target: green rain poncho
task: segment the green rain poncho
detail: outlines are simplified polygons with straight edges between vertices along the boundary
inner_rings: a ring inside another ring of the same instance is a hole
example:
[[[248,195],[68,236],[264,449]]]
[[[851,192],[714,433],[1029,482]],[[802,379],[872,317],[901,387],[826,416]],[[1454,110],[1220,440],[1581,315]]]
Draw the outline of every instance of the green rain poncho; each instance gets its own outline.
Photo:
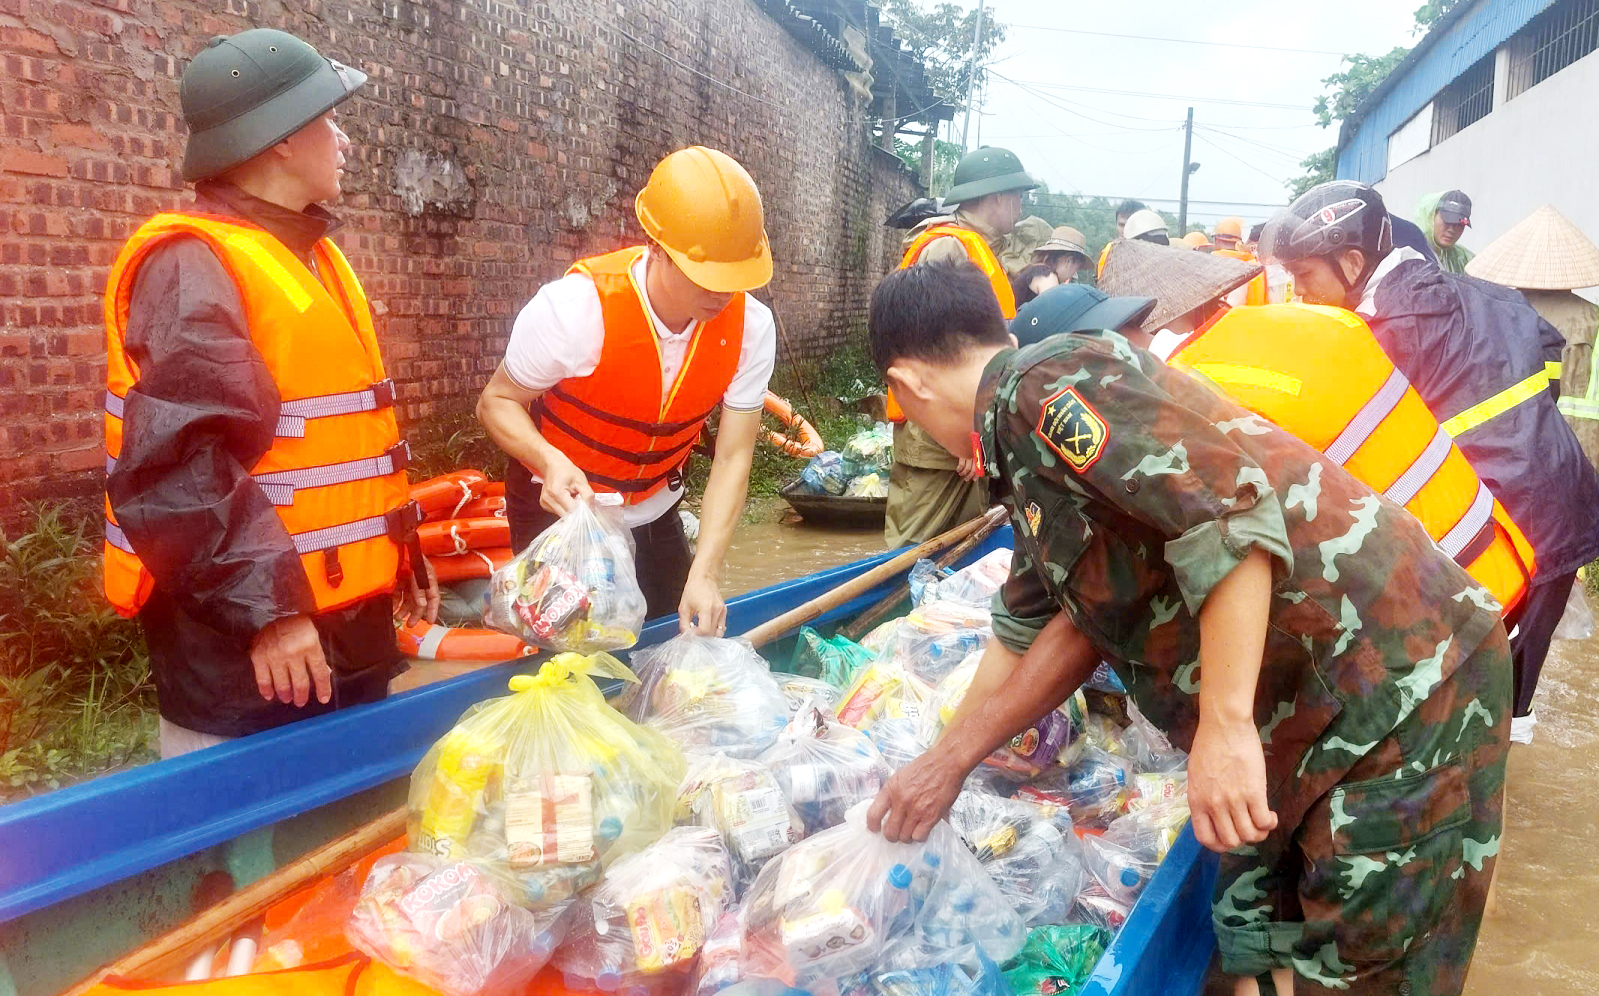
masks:
[[[1414,221],[1422,230],[1428,242],[1438,259],[1440,267],[1449,272],[1459,274],[1464,273],[1466,266],[1475,254],[1458,244],[1447,248],[1439,245],[1436,239],[1434,221],[1438,205],[1445,192],[1441,191],[1423,196],[1418,203]]]

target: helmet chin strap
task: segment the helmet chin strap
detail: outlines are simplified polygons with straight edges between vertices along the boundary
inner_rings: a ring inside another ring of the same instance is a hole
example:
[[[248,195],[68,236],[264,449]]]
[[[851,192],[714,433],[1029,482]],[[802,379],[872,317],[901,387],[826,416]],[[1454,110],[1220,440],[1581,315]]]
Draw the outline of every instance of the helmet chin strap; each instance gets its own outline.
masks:
[[[1345,302],[1347,307],[1353,308],[1364,295],[1366,285],[1377,264],[1368,259],[1369,254],[1362,252],[1364,262],[1360,273],[1355,281],[1351,281],[1345,274],[1341,259],[1335,255],[1327,257],[1329,264],[1346,291]]]

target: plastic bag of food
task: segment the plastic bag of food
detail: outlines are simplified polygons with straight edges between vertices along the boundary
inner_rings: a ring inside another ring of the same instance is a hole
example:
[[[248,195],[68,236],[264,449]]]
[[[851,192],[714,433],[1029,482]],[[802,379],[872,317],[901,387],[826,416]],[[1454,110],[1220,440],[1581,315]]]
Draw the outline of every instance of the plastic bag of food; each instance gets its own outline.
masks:
[[[1068,820],[1063,827],[1047,818],[1040,808],[1023,801],[964,790],[952,808],[948,820],[1028,925],[1064,922],[1086,878],[1077,841]]]
[[[940,599],[920,605],[899,621],[891,636],[884,643],[882,656],[902,664],[928,684],[936,684],[962,663],[971,654],[983,649],[992,635],[989,608]]]
[[[890,942],[903,938],[895,958],[903,967],[929,967],[949,962],[952,953],[974,945],[994,961],[1006,960],[1022,948],[1024,930],[1019,919],[946,822],[935,825],[925,844],[892,843],[864,826],[869,801],[852,807],[843,824],[797,844],[767,866],[750,889],[742,916],[747,948],[764,936],[776,942],[800,986],[841,978],[873,968]]]
[[[1127,907],[1132,906],[1153,875],[1159,861],[1155,841],[1145,834],[1137,834],[1132,842],[1138,847],[1136,851],[1109,838],[1107,835],[1089,834],[1083,836],[1083,863],[1089,874],[1108,896]]]
[[[1087,744],[1069,767],[1057,766],[1043,773],[1018,791],[1019,796],[1062,805],[1068,809],[1076,826],[1087,828],[1103,828],[1125,811],[1133,778],[1129,761]]]
[[[1127,703],[1129,725],[1122,733],[1121,744],[1133,761],[1135,771],[1141,773],[1149,772],[1166,774],[1186,772],[1187,754],[1172,745],[1166,735],[1144,716],[1135,703],[1129,699]]]
[[[694,759],[679,790],[675,816],[678,823],[691,822],[717,830],[731,856],[736,885],[747,886],[767,861],[804,837],[805,825],[770,769],[758,761],[738,760],[720,754]]]
[[[527,644],[551,650],[587,653],[631,647],[636,642],[646,615],[646,604],[637,579],[631,533],[621,524],[617,495],[597,495],[592,503],[582,502],[535,538],[530,545],[492,575],[482,618],[486,626],[521,637]]]
[[[873,972],[865,973],[839,985],[840,996],[1012,996],[998,965],[973,946],[947,953],[945,961],[934,966],[912,965],[901,968],[901,961],[922,962],[919,950],[900,942],[890,946]],[[901,951],[910,951],[911,957],[907,959]]]
[[[1015,780],[1033,778],[1053,768],[1057,758],[1074,737],[1074,727],[1064,705],[1051,711],[984,760],[984,764]],[[923,715],[922,739],[933,744],[955,716],[976,674],[981,655],[979,650],[942,680],[934,691]]]
[[[834,714],[843,697],[843,689],[819,678],[795,674],[774,674],[787,704],[791,716],[809,703],[829,714]]]
[[[707,935],[733,901],[734,888],[730,860],[719,833],[709,827],[676,827],[654,844],[613,864],[590,896],[580,901],[577,921],[553,962],[565,974],[568,987],[614,992],[626,985],[664,983],[675,991],[698,959]]]
[[[798,713],[771,747],[759,758],[770,770],[803,820],[807,835],[841,824],[846,811],[858,801],[873,798],[892,773],[879,752],[866,735],[826,716],[815,708]]]
[[[919,722],[932,695],[932,688],[897,663],[880,661],[871,664],[859,672],[836,711],[840,721],[860,729],[864,729],[884,719],[906,718]]]
[[[1132,905],[1110,896],[1098,880],[1091,877],[1078,896],[1071,914],[1071,922],[1096,925],[1106,929],[1113,935],[1121,929],[1131,912]]]
[[[888,491],[888,485],[886,479],[878,473],[869,473],[852,479],[845,492],[846,497],[883,499],[887,497]]]
[[[937,586],[939,582],[948,576],[948,572],[940,569],[932,559],[923,558],[916,561],[907,575],[907,583],[911,596],[912,606],[919,606],[936,598]]]
[[[641,685],[628,710],[630,718],[660,732],[689,753],[721,752],[733,757],[754,757],[773,743],[790,718],[786,700],[767,664],[747,641],[685,634],[633,653],[632,663]]]
[[[1104,839],[1126,849],[1133,854],[1157,864],[1165,858],[1190,817],[1186,796],[1182,796],[1149,804],[1113,821],[1103,835]]]
[[[1069,924],[1037,927],[1031,931],[1021,952],[1003,966],[1003,974],[1014,996],[1074,996],[1084,984],[1113,938],[1111,932],[1095,924]]]
[[[484,990],[509,991],[530,979],[543,967],[566,934],[571,901],[535,913],[517,902],[518,885],[482,863],[406,853],[380,859],[371,871],[345,930],[352,946],[448,996],[471,996]]]
[[[760,926],[751,930],[749,913],[751,904],[747,901],[724,913],[706,940],[697,969],[685,990],[691,996],[713,996],[717,993],[738,994],[742,996],[791,996],[789,991],[796,983],[795,973],[780,942],[775,919],[771,917],[768,904]]]
[[[875,654],[841,634],[827,640],[811,627],[801,627],[791,668],[794,673],[823,680],[842,690],[850,687],[860,669],[875,660]]]
[[[880,719],[864,731],[877,747],[891,770],[898,771],[925,752],[929,745],[921,740],[919,732],[920,725],[916,720],[901,717]]]
[[[924,596],[917,604],[934,600],[955,602],[987,609],[994,595],[1004,584],[1009,576],[1013,553],[1010,549],[999,549],[991,552],[972,564],[935,583],[924,590]]]
[[[801,481],[812,493],[819,494],[842,495],[850,478],[845,469],[843,456],[838,451],[825,451],[810,460],[801,474]]]
[[[842,451],[843,470],[846,478],[853,479],[872,474],[886,476],[893,464],[893,434],[889,424],[878,422],[873,427],[858,432],[849,439]]]
[[[409,798],[408,840],[410,849],[455,861],[469,860],[502,874],[522,887],[518,903],[534,909],[554,906],[595,882],[604,866],[657,840],[672,824],[673,803],[686,766],[681,751],[661,734],[635,724],[607,705],[592,675],[637,681],[629,670],[607,654],[584,656],[567,652],[544,662],[537,675],[517,675],[509,681],[513,694],[474,705],[426,754],[413,773]]]

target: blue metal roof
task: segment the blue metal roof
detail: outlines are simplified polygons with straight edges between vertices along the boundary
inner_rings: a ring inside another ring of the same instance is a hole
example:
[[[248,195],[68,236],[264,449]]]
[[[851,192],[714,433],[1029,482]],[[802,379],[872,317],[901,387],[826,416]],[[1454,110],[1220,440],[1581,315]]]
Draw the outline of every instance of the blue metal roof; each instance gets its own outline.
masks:
[[[1557,0],[1475,0],[1453,10],[1417,46],[1410,55],[1344,124],[1340,136],[1337,177],[1375,183],[1386,177],[1388,137],[1463,72],[1508,40]]]

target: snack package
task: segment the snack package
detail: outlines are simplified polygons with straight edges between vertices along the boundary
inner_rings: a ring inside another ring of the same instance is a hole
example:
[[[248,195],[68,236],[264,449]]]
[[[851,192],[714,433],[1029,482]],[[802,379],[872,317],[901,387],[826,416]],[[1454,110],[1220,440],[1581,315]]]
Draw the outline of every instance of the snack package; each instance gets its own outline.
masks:
[[[904,939],[896,949],[896,968],[932,967],[950,962],[952,952],[975,946],[996,963],[1019,952],[1024,938],[1020,920],[946,823],[936,825],[925,844],[893,843],[865,828],[868,801],[853,806],[843,824],[799,843],[765,868],[750,890],[741,919],[746,950],[775,939],[800,987],[846,977],[875,967],[889,943]]]
[[[631,647],[636,642],[646,615],[645,600],[637,581],[632,535],[622,524],[615,495],[597,495],[593,504],[582,502],[543,532],[507,564],[495,570],[485,596],[483,619],[486,626],[521,637],[527,644],[551,650],[587,653]]]
[[[721,754],[693,759],[679,791],[675,817],[678,823],[695,823],[717,831],[731,857],[735,883],[741,888],[749,884],[767,861],[804,837],[806,827],[771,771],[759,761],[738,760]]]
[[[843,689],[819,678],[796,674],[774,674],[785,699],[791,716],[809,703],[829,714],[834,714],[843,697]]]
[[[632,719],[664,734],[688,753],[724,752],[727,756],[752,758],[772,744],[789,719],[788,702],[766,663],[747,641],[685,634],[633,653],[632,663],[641,685],[628,711]]]
[[[661,734],[633,723],[606,704],[593,675],[636,681],[630,670],[608,655],[583,656],[566,652],[543,663],[537,675],[517,675],[510,680],[511,695],[474,705],[426,754],[412,775],[407,833],[410,850],[454,861],[469,860],[520,884],[516,902],[535,910],[555,906],[596,881],[605,865],[658,839],[672,824],[673,803],[686,766],[681,750]]]
[[[932,692],[930,687],[898,663],[877,661],[862,669],[838,706],[837,715],[840,721],[862,730],[881,720],[902,718],[919,721],[926,711]]]
[[[849,688],[860,670],[875,659],[875,654],[841,635],[826,640],[811,627],[801,627],[791,668],[795,674],[821,679],[841,690]]]
[[[732,867],[720,835],[710,827],[676,827],[652,845],[613,864],[589,898],[580,901],[577,921],[553,962],[565,975],[568,987],[614,992],[628,984],[649,984],[657,978],[672,990],[680,986],[697,961],[710,931],[733,902]]]
[[[975,854],[998,887],[1029,926],[1064,922],[1086,879],[1079,844],[1068,821],[1063,831],[1032,803],[965,790],[950,811],[949,822]]]
[[[858,432],[848,440],[841,453],[844,475],[852,480],[869,475],[877,475],[886,478],[893,462],[893,431],[887,423],[878,422],[871,428]]]
[[[508,991],[531,979],[546,963],[565,936],[571,907],[569,902],[534,913],[516,902],[517,884],[480,863],[406,853],[382,858],[372,868],[345,930],[352,946],[448,996],[471,996],[485,990]]]
[[[1003,974],[1014,996],[1075,996],[1087,979],[1113,939],[1111,932],[1095,924],[1070,924],[1037,927],[1030,931],[1022,951],[1003,966]]]
[[[846,811],[857,802],[873,798],[892,773],[880,753],[865,734],[826,717],[818,708],[798,713],[771,748],[761,755],[760,761],[769,768],[802,819],[808,835],[842,824]]]
[[[1064,706],[1051,711],[984,760],[983,764],[1014,780],[1023,780],[1036,777],[1052,768],[1065,747],[1072,741],[1075,729]],[[982,652],[976,651],[968,656],[965,662],[945,677],[934,690],[923,716],[922,739],[930,744],[934,743],[954,717],[976,675]]]
[[[802,472],[800,480],[812,493],[819,494],[842,495],[846,489],[849,477],[845,470],[843,457],[838,451],[825,451],[810,460]]]
[[[1107,662],[1101,661],[1091,677],[1085,683],[1085,687],[1110,694],[1125,695],[1127,690],[1116,673]]]

